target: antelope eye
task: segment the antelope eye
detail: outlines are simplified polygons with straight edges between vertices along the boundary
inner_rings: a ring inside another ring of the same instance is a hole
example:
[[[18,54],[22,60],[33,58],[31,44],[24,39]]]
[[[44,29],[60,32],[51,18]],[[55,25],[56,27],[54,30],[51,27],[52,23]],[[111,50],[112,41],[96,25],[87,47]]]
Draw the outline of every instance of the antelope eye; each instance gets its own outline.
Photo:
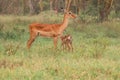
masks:
[[[71,14],[70,11],[69,14]]]

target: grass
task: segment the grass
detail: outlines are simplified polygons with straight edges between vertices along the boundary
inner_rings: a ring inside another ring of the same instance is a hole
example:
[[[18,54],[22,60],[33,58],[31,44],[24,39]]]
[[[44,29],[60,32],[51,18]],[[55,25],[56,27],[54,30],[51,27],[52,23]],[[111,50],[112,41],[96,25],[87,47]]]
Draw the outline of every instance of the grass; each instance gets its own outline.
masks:
[[[29,24],[33,22],[50,23],[57,23],[61,22],[63,16],[61,15],[53,15],[49,12],[50,16],[47,15],[47,13],[41,13],[41,14],[34,16],[9,16],[3,15],[5,16],[0,15],[0,69],[0,80],[119,80],[120,78],[120,29],[119,25],[120,25],[119,21],[114,20],[108,21],[110,22],[99,23],[77,24],[72,20],[70,20],[70,22],[69,26],[64,33],[65,34],[70,34],[73,36],[73,40],[74,52],[62,51],[60,47],[60,40],[59,42],[57,51],[53,49],[53,43],[52,39],[40,37],[39,36],[33,44],[30,50],[26,50],[26,43],[29,37],[28,26]],[[47,17],[44,16],[49,16]]]

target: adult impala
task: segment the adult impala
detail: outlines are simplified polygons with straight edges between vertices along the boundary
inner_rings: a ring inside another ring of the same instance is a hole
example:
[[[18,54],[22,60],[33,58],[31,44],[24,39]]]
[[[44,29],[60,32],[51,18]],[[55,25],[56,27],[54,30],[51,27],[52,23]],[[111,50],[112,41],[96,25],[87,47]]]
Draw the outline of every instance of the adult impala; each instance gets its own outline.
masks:
[[[69,1],[67,8],[68,7],[64,14],[64,18],[62,22],[63,23],[57,24],[44,24],[34,23],[30,24],[29,29],[30,33],[30,37],[27,43],[27,47],[30,48],[32,43],[34,42],[35,38],[39,35],[43,36],[44,37],[48,37],[53,38],[54,44],[55,49],[57,47],[57,43],[59,36],[61,36],[63,32],[66,28],[68,24],[69,20],[69,18],[76,18],[76,15],[71,12],[68,10],[70,3]]]

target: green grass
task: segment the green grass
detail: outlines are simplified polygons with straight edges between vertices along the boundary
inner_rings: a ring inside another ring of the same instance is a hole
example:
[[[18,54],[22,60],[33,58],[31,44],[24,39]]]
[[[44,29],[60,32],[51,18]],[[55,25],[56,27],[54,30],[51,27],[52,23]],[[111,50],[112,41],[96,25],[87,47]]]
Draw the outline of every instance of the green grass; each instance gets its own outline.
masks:
[[[40,37],[37,38],[33,44],[30,50],[27,50],[26,45],[27,40],[29,39],[29,35],[28,28],[29,24],[33,22],[50,23],[57,23],[61,22],[63,16],[61,15],[52,15],[51,12],[49,17],[47,14],[42,13],[36,16],[9,16],[3,15],[5,16],[0,15],[0,80],[119,80],[120,78],[120,28],[119,24],[120,25],[119,21],[114,20],[108,21],[110,22],[99,23],[77,24],[72,20],[70,20],[70,23],[64,34],[71,34],[73,38],[73,40],[74,52],[62,51],[60,47],[60,41],[59,39],[58,49],[56,50],[53,49],[53,43],[52,39]]]

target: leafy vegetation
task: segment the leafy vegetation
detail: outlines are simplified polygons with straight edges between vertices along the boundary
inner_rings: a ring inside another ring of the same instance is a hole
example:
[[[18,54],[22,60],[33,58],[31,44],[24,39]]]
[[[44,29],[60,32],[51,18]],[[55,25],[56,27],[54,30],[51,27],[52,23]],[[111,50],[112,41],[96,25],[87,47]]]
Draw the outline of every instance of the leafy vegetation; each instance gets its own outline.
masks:
[[[120,26],[120,20],[114,19],[101,23],[95,23],[90,20],[90,23],[77,23],[70,19],[70,23],[64,34],[70,34],[73,36],[73,40],[74,52],[63,51],[60,47],[60,40],[58,45],[58,49],[56,50],[53,49],[53,44],[52,40],[48,38],[38,37],[34,43],[33,44],[30,50],[27,50],[26,45],[26,43],[29,37],[28,27],[30,23],[34,22],[45,23],[57,23],[61,22],[63,15],[59,14],[58,15],[48,12],[44,12],[40,14],[35,16],[0,16],[0,69],[0,79],[3,80],[89,80],[119,80],[120,78],[120,29],[119,24]],[[46,15],[49,13],[51,15]]]

